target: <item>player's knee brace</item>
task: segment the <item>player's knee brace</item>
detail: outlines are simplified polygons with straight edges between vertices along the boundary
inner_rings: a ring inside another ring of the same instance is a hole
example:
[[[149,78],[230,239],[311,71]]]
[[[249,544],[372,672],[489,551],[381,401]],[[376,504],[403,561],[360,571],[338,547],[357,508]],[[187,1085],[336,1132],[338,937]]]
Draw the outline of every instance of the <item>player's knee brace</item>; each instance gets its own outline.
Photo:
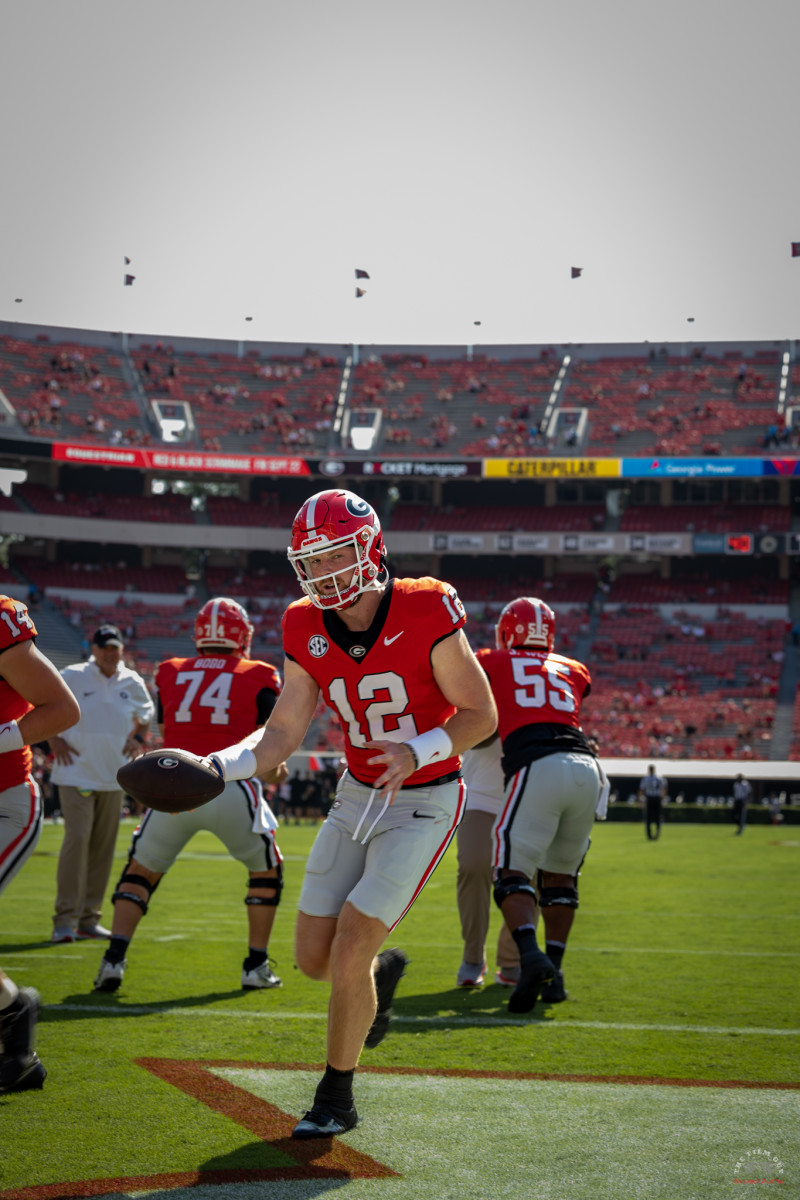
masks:
[[[147,913],[149,899],[156,885],[141,875],[124,872],[112,897],[112,902],[122,899],[133,903],[141,909],[143,916]],[[133,885],[139,885],[147,891],[147,900],[135,893],[124,889],[124,885]]]
[[[535,903],[537,896],[535,888],[521,876],[514,876],[503,879],[496,879],[493,886],[493,897],[497,906],[501,908],[506,898],[514,894],[523,893],[531,896]]]
[[[561,905],[575,909],[579,906],[579,899],[577,885],[577,877],[574,878],[574,883],[570,886],[544,887],[542,883],[542,872],[539,871],[537,880],[539,892],[539,903],[541,908]]]
[[[247,895],[244,901],[245,905],[272,906],[277,907],[280,902],[283,884],[281,867],[277,867],[277,878],[250,876],[248,885],[250,889],[271,889],[274,893],[270,897]]]

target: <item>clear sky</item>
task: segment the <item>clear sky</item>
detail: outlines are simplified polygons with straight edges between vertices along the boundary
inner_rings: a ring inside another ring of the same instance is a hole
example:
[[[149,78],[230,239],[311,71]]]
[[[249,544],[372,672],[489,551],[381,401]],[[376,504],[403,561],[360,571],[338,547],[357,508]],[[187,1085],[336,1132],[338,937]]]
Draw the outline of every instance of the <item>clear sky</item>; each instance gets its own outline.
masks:
[[[345,343],[471,343],[781,339],[800,336],[800,258],[791,259],[791,241],[800,241],[800,155],[798,151],[800,4],[795,0],[402,0],[0,0],[0,319],[152,334]],[[369,271],[365,297],[355,299],[355,267]]]

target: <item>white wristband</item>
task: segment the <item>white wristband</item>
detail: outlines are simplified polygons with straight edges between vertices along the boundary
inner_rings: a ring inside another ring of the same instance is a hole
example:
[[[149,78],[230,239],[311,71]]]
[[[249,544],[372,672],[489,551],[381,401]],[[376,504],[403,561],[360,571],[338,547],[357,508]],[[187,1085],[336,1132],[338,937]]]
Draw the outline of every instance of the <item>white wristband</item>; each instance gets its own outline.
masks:
[[[25,743],[16,721],[13,720],[8,723],[0,726],[0,753],[23,749]]]
[[[235,745],[209,755],[209,758],[217,764],[225,781],[253,778],[258,769],[257,759],[254,752],[249,748],[239,745]]]
[[[403,743],[411,750],[416,762],[416,771],[433,763],[445,760],[453,756],[453,744],[447,732],[441,727],[436,727]]]

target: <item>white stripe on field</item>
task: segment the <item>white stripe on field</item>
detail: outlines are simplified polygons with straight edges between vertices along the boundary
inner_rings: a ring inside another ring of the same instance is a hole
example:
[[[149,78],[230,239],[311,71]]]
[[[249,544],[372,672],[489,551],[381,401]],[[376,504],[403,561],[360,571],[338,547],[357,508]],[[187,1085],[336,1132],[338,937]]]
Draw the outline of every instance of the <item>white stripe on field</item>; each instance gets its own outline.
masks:
[[[393,1020],[398,1023],[444,1026],[521,1027],[529,1024],[537,1029],[567,1031],[574,1029],[587,1029],[644,1032],[696,1033],[714,1035],[800,1036],[800,1028],[737,1027],[632,1023],[570,1020],[566,1021],[530,1021],[488,1017],[403,1016],[395,1013]],[[327,1013],[310,1013],[278,1011],[273,1009],[255,1012],[227,1009],[184,1008],[161,1005],[119,1006],[109,1009],[97,1005],[51,1004],[42,1008],[60,1012],[80,1012],[99,1017],[160,1015],[165,1014],[180,1016],[210,1016],[258,1020],[327,1020]]]

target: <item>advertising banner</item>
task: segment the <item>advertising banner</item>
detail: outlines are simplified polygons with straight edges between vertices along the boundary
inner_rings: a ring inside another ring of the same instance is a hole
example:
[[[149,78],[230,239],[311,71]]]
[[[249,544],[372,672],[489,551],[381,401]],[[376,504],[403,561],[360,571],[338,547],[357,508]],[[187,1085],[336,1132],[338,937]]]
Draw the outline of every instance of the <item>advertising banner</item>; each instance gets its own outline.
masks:
[[[760,477],[763,473],[763,461],[759,458],[655,458],[626,458],[621,460],[622,477],[634,478],[671,477],[686,478]]]
[[[69,443],[52,443],[52,458],[59,461],[88,465],[114,466],[139,469],[251,474],[260,475],[283,475],[302,476],[310,474],[309,466],[303,458],[260,455],[242,455],[211,452],[139,447],[84,445]]]
[[[521,478],[525,477],[550,478],[581,478],[620,477],[620,459],[591,459],[569,458],[563,459],[542,457],[530,459],[526,458],[491,458],[483,461],[483,475],[487,478]]]
[[[378,460],[372,459],[360,460],[340,458],[318,460],[309,460],[308,465],[311,471],[329,478],[351,475],[387,478],[457,479],[481,476],[481,459],[443,460],[393,459]]]

